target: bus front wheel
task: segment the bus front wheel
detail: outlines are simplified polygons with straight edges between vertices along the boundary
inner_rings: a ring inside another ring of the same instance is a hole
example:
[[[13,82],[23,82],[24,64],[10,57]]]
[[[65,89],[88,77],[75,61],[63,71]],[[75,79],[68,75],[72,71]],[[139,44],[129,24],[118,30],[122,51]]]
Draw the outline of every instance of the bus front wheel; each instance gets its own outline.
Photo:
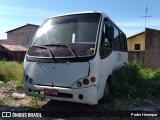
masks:
[[[112,81],[111,77],[109,77],[106,84],[105,84],[103,97],[101,98],[99,102],[102,103],[106,102],[111,94],[111,79]]]

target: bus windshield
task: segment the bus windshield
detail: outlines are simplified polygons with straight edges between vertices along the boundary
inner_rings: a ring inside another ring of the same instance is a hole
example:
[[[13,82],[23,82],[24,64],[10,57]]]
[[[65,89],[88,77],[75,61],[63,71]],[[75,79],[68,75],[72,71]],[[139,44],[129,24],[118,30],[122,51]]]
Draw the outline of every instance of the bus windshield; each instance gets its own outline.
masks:
[[[95,51],[96,41],[98,28],[100,20],[100,14],[98,13],[87,13],[89,14],[85,14],[69,15],[51,18],[45,21],[39,29],[34,37],[30,48],[28,54],[29,55],[36,52],[37,50],[38,49],[42,49],[38,51],[41,51],[46,50],[46,49],[36,48],[36,50],[34,52],[35,48],[32,47],[35,46],[47,46],[48,49],[53,53],[54,57],[65,57],[70,57],[75,54],[77,56],[84,56],[93,55]],[[74,54],[69,53],[69,56],[67,56],[66,51],[67,53],[67,49],[71,49],[71,52],[72,50]],[[37,54],[37,52],[35,55],[31,55],[34,56],[38,55]],[[40,55],[43,57],[43,54]]]

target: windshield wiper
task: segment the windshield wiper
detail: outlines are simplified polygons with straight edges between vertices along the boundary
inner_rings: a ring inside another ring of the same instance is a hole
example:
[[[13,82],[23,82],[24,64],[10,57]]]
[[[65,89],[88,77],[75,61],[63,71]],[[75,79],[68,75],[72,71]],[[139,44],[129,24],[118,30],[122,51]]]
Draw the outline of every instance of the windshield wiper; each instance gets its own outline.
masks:
[[[64,46],[68,47],[68,48],[72,54],[73,54],[75,58],[78,58],[77,54],[73,51],[69,45],[65,44],[51,44],[47,45],[43,45],[46,46]]]
[[[47,49],[49,53],[54,61],[54,62],[58,62],[57,61],[54,56],[54,55],[51,51],[47,46],[41,46],[43,45],[37,46],[33,45],[35,46],[30,46],[32,47],[43,48]]]

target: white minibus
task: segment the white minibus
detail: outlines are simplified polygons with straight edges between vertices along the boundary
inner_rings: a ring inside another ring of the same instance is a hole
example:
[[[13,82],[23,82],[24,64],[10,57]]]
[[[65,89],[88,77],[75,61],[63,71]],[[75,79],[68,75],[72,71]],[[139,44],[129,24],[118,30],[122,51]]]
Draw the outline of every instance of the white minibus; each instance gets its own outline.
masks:
[[[24,81],[23,81],[26,94],[30,96],[34,96],[38,97],[45,98],[62,101],[78,102],[79,103],[94,105],[98,104],[98,101],[103,100],[107,98],[111,91],[112,75],[112,71],[124,63],[128,63],[128,58],[127,43],[126,36],[108,16],[101,12],[97,12],[94,11],[90,12],[85,12],[68,14],[52,17],[44,21],[44,23],[40,26],[35,35],[26,54],[24,61]]]

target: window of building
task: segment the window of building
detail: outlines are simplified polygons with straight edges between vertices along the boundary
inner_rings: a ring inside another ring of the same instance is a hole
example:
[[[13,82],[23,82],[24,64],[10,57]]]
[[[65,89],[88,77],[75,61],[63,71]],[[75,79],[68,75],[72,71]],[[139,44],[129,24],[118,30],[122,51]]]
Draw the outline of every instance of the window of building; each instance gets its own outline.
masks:
[[[134,49],[136,50],[140,50],[140,44],[135,44]]]

